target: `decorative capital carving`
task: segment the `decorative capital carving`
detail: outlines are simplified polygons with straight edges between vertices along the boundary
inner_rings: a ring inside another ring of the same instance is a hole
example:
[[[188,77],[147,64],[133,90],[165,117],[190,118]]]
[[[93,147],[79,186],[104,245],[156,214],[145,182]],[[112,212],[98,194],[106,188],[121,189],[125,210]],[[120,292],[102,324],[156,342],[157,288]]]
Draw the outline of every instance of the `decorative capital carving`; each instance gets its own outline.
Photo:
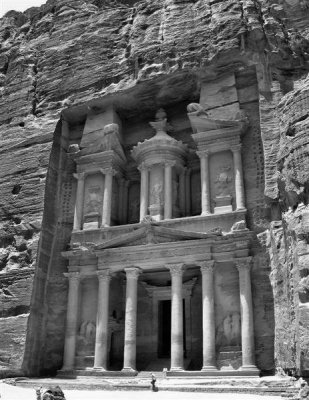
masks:
[[[207,261],[203,261],[198,264],[200,264],[200,268],[202,275],[208,273],[212,273],[214,272],[215,262],[214,260],[209,260]]]
[[[234,259],[235,265],[239,272],[247,270],[250,271],[252,264],[252,257],[243,257],[245,258]]]
[[[85,179],[85,175],[87,175],[83,172],[79,173],[73,173],[73,177],[78,180],[83,180]]]
[[[111,168],[100,169],[100,172],[104,175],[112,174],[111,175],[113,176],[117,174],[117,170],[116,172],[113,168],[109,167]]]
[[[182,275],[184,271],[185,264],[181,263],[177,263],[173,264],[167,264],[166,267],[170,270],[171,276],[182,276]]]
[[[164,166],[167,167],[174,167],[176,165],[176,161],[166,161],[165,163],[164,161]]]
[[[231,146],[231,150],[233,153],[238,152],[242,151],[241,150],[242,145],[240,144],[235,145]]]
[[[101,281],[110,281],[111,277],[110,275],[110,271],[109,269],[105,269],[103,270],[98,270],[96,273],[98,277],[98,280]]]
[[[208,157],[210,153],[210,151],[206,150],[202,150],[204,151],[197,151],[196,153],[200,159],[203,158],[208,158]]]
[[[69,279],[69,283],[72,284],[79,284],[80,280],[81,277],[79,272],[70,272],[62,274]]]
[[[149,171],[147,170],[149,170],[149,166],[147,166],[145,162],[143,162],[138,166],[138,170],[141,172],[145,170]]]
[[[128,279],[132,279],[137,280],[139,275],[141,272],[140,268],[136,267],[126,267],[124,269],[126,273],[126,278]]]

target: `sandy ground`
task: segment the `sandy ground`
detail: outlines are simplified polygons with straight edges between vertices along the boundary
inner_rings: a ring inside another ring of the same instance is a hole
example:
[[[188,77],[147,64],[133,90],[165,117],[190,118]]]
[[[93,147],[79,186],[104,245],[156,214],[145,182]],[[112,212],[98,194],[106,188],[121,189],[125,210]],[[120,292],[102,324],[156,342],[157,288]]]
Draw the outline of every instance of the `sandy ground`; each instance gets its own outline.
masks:
[[[227,394],[184,392],[174,392],[160,391],[155,393],[150,391],[149,392],[143,391],[87,391],[65,390],[64,391],[67,400],[146,400],[224,400],[280,400],[280,396],[265,396],[246,394]],[[16,387],[2,383],[0,383],[0,388],[1,400],[36,400],[36,395],[34,389]]]

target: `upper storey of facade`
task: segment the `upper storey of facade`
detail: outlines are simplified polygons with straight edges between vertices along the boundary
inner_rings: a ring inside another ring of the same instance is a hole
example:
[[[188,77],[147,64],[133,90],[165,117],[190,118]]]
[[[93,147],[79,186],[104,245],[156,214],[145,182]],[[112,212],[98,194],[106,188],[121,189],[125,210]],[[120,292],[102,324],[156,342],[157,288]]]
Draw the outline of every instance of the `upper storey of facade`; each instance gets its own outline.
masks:
[[[225,231],[229,231],[234,223],[245,219],[246,205],[243,176],[242,153],[242,140],[248,127],[248,120],[238,101],[234,75],[230,75],[225,80],[225,90],[214,101],[212,84],[202,84],[198,101],[193,103],[182,101],[174,107],[166,105],[150,112],[148,108],[139,109],[139,113],[123,117],[113,100],[100,109],[90,108],[84,125],[80,142],[72,144],[68,150],[76,166],[75,180],[76,192],[73,236],[71,242],[97,242],[93,238],[94,231],[113,232],[109,238],[133,229],[135,225],[147,220],[186,231],[207,232],[219,226]],[[104,239],[99,234],[98,240]],[[216,105],[216,101],[223,104]]]

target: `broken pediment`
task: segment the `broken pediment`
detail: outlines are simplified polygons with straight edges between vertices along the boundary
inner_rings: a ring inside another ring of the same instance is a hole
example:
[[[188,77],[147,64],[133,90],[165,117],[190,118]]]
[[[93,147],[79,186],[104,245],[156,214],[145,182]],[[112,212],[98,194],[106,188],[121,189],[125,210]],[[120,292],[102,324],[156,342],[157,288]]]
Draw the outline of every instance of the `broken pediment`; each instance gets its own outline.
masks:
[[[132,232],[124,234],[116,238],[111,239],[104,242],[96,246],[95,246],[94,250],[100,250],[112,248],[143,245],[154,244],[158,244],[162,243],[183,241],[203,239],[214,238],[220,235],[216,233],[208,234],[204,233],[188,232],[180,230],[168,228],[156,225],[155,223],[145,223],[139,228]]]

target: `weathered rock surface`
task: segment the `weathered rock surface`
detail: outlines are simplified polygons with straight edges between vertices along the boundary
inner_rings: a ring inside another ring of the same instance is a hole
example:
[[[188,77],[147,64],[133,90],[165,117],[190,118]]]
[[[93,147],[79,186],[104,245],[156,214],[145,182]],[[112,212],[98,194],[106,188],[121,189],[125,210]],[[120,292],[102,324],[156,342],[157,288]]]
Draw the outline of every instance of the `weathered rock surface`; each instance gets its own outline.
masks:
[[[238,96],[251,121],[251,130],[245,143],[245,155],[251,147],[252,138],[258,138],[259,146],[245,162],[251,177],[247,182],[250,228],[268,239],[275,314],[275,354],[276,366],[299,371],[308,370],[308,333],[306,246],[307,235],[296,231],[302,225],[299,208],[301,203],[307,204],[308,179],[307,140],[308,105],[307,94],[309,83],[304,79],[308,70],[309,44],[309,4],[307,0],[179,1],[128,1],[118,2],[95,0],[48,0],[45,6],[30,9],[24,13],[10,12],[0,20],[0,180],[1,188],[0,211],[0,253],[1,343],[0,364],[2,369],[20,369],[23,360],[26,373],[53,371],[61,364],[60,352],[63,345],[63,328],[66,300],[66,284],[62,276],[65,266],[64,259],[50,257],[54,247],[68,243],[71,230],[71,219],[61,219],[66,210],[59,210],[56,203],[67,193],[56,190],[70,178],[61,171],[73,167],[66,164],[65,149],[70,143],[60,143],[60,131],[66,124],[56,124],[63,109],[127,90],[134,90],[136,102],[132,110],[127,106],[126,115],[133,115],[138,103],[159,105],[169,100],[190,102],[198,97],[198,77],[211,80],[218,79],[227,71],[238,74]],[[28,346],[24,357],[27,315],[29,311],[33,271],[37,264],[31,311],[37,320],[28,325]],[[39,256],[36,264],[37,250],[44,206],[45,210]],[[54,345],[43,360],[39,355],[47,342]],[[268,225],[271,220],[283,220],[282,226]],[[81,128],[78,124],[75,128],[76,138],[81,137]],[[265,302],[273,308],[271,297]],[[269,200],[263,199],[263,189]],[[58,266],[51,272],[51,265]],[[42,335],[35,335],[39,328]]]

